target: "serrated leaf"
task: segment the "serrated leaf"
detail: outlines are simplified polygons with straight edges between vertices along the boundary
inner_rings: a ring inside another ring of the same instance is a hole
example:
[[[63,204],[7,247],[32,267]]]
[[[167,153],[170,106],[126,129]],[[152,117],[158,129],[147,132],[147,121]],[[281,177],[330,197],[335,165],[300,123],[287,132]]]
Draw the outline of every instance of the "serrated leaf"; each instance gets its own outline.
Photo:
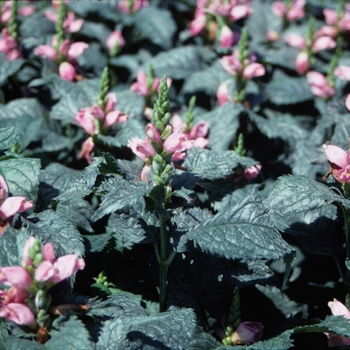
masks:
[[[145,229],[142,227],[142,223],[139,218],[135,217],[125,214],[113,214],[113,212],[108,221],[106,230],[115,240],[115,247],[118,251],[122,251],[125,249],[131,249],[134,244],[141,243],[149,243],[153,241],[153,237],[147,237]]]
[[[236,152],[232,151],[221,152],[219,151],[212,151],[207,149],[193,148],[187,152],[187,155],[183,165],[187,170],[203,178],[210,179],[216,179],[223,178],[227,175],[234,173],[234,169],[239,165],[246,167],[250,167],[259,163],[251,158],[239,156]]]
[[[20,98],[11,101],[5,105],[0,105],[0,119],[4,119],[15,118],[26,116],[35,119],[45,116],[46,110],[40,103],[37,99],[31,98]]]
[[[1,57],[0,62],[0,84],[1,86],[5,84],[8,78],[15,74],[22,66],[24,64],[25,60],[23,59],[19,59],[10,61],[5,58],[6,56],[5,57]]]
[[[20,136],[20,132],[13,127],[3,127],[5,128],[0,128],[0,150],[5,150],[10,148],[19,140]]]
[[[0,267],[9,266],[16,266],[21,265],[21,262],[24,245],[26,241],[29,237],[29,235],[21,230],[17,230],[10,226],[8,226],[4,231],[4,232],[0,237]]]
[[[198,246],[204,251],[224,257],[228,259],[235,259],[256,260],[260,259],[273,260],[292,252],[291,248],[281,237],[276,229],[260,196],[254,191],[241,202],[225,211],[202,223],[193,229],[188,231],[181,239],[183,242],[187,240],[193,241],[195,247]]]
[[[242,104],[232,103],[228,103],[224,105],[214,109],[207,113],[202,115],[200,118],[208,122],[210,127],[209,132],[209,147],[214,150],[219,151],[225,151],[231,147],[237,133],[237,131],[240,126],[240,115],[243,110]],[[230,126],[226,128],[222,127],[223,123]],[[220,120],[220,123],[217,121]]]
[[[278,104],[276,105],[294,104],[307,101],[313,99],[314,97],[307,82],[305,77],[299,77],[295,78],[287,75],[279,70],[276,70],[272,78],[270,83],[265,87],[264,91],[268,99],[273,103]]]
[[[87,239],[88,243],[88,245],[85,241],[85,245],[87,246],[87,251],[88,253],[101,252],[103,251],[109,242],[110,238],[111,240],[111,235],[108,233],[102,233],[104,234],[92,235],[87,235],[83,236],[86,241]]]
[[[96,211],[92,218],[92,221],[96,221],[104,216],[130,205],[131,206],[135,203],[139,201],[148,190],[147,186],[143,181],[135,182],[127,181],[119,177],[116,177],[114,183],[114,189],[105,196],[100,206]]]
[[[178,47],[165,51],[161,52],[149,61],[145,63],[143,70],[147,72],[150,63],[154,69],[154,71],[156,76],[165,76],[175,79],[185,79],[194,72],[199,71],[206,67],[206,63],[202,60],[206,53],[206,51],[203,47],[193,46],[184,46],[182,47]]]
[[[6,350],[18,350],[22,349],[31,350],[47,350],[47,347],[35,341],[31,340],[18,338],[14,336],[9,336],[6,340]]]
[[[169,49],[172,45],[173,37],[175,33],[176,29],[176,24],[169,10],[161,9],[151,6],[142,9],[136,13],[135,18],[135,26],[142,35],[154,44],[158,45],[164,49]]]
[[[54,321],[52,329],[56,330],[49,333],[51,337],[45,344],[45,348],[47,347],[51,350],[60,350],[64,348],[68,348],[71,350],[79,350],[84,349],[89,350],[93,350],[94,346],[90,340],[90,335],[89,333],[81,321],[74,315],[64,315]]]
[[[141,122],[143,116],[145,101],[143,97],[133,92],[129,89],[124,90],[111,90],[116,94],[118,102],[116,109],[123,111],[123,113],[127,114],[129,118],[128,122],[122,124],[122,125],[128,127],[127,123],[131,121],[136,121]],[[135,131],[134,137],[137,137],[138,127]],[[131,125],[136,126],[132,122]],[[144,132],[144,126],[143,129]]]
[[[39,183],[39,174],[41,165],[39,159],[23,158],[15,158],[4,160],[0,162],[0,173],[5,179],[7,183],[10,193],[15,196],[23,196],[30,200],[36,201]]]
[[[217,341],[214,337],[209,334],[199,330],[198,331],[193,337],[188,347],[184,348],[186,350],[212,350],[217,348],[221,343]]]
[[[26,220],[24,223],[24,229],[32,235],[40,239],[44,242],[51,242],[55,248],[56,257],[69,254],[76,254],[79,256],[83,256],[85,251],[83,242],[82,241],[82,237],[75,227],[59,212],[55,212],[51,210],[47,210],[40,213],[33,214],[30,221]],[[35,219],[36,222],[31,222]]]
[[[96,99],[98,95],[99,89],[99,80],[88,79],[90,80],[84,80],[75,84],[72,88],[69,89],[69,94],[65,94],[60,100],[57,104],[55,104],[51,110],[50,117],[54,119],[61,120],[65,121],[69,123],[77,124],[74,119],[74,115],[81,109],[92,105],[96,103]]]

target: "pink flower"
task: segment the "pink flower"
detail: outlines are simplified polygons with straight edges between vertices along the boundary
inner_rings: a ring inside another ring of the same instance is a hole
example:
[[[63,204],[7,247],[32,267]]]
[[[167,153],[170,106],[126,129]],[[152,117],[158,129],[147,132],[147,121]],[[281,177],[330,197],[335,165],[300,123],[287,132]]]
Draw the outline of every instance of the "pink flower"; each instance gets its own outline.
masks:
[[[319,36],[314,42],[311,47],[314,52],[318,52],[323,50],[335,48],[336,47],[336,43],[331,37],[325,36]]]
[[[105,109],[109,112],[114,110],[117,104],[117,99],[115,93],[109,92],[107,95],[107,101]]]
[[[220,106],[224,105],[225,104],[229,101],[229,96],[228,83],[226,82],[222,82],[219,86],[216,95]]]
[[[6,285],[11,285],[15,286],[19,288],[26,289],[32,284],[32,279],[28,272],[22,267],[18,266],[10,266],[6,267],[0,268],[0,283],[2,283]]]
[[[235,50],[231,55],[227,56],[223,56],[220,60],[221,65],[224,70],[230,74],[235,75],[242,70],[242,64],[239,59],[238,56],[238,50]]]
[[[55,49],[51,46],[47,45],[40,45],[34,50],[34,54],[41,57],[47,58],[53,61],[57,59],[57,53]]]
[[[350,68],[349,66],[345,66],[341,65],[343,66],[339,66],[334,70],[334,74],[340,78],[345,80],[350,81]]]
[[[209,128],[209,124],[205,121],[201,121],[197,123],[190,129],[189,136],[190,140],[194,140],[198,138],[204,137],[208,134]]]
[[[6,305],[12,303],[23,303],[29,296],[29,294],[27,290],[15,286],[11,286],[11,288],[6,291],[0,291],[0,295],[1,303],[2,305]]]
[[[335,26],[337,23],[338,19],[338,15],[336,11],[331,9],[325,8],[323,11],[323,12],[325,19],[326,23],[331,26]]]
[[[140,177],[141,177],[141,180],[147,183],[149,182],[148,175],[151,169],[150,166],[146,165],[144,165],[143,169],[142,169]]]
[[[120,49],[125,46],[125,41],[120,30],[116,30],[111,33],[107,39],[106,44],[106,45],[109,51],[110,51],[116,47],[117,45],[118,49]]]
[[[0,52],[7,54],[12,50],[17,48],[17,43],[15,39],[11,37],[6,27],[2,31],[3,38],[0,38]]]
[[[334,88],[329,85],[325,77],[321,73],[314,71],[312,71],[307,73],[307,80],[310,86],[310,88],[312,92],[315,96],[326,98],[332,97],[335,93],[335,92]]]
[[[18,212],[22,212],[29,209],[33,207],[32,201],[26,201],[26,197],[16,196],[8,197],[8,188],[5,180],[0,174],[0,216],[1,220],[5,220],[10,219]]]
[[[85,52],[89,45],[87,43],[83,42],[75,42],[70,45],[67,53],[67,57],[71,60],[73,60]]]
[[[32,266],[32,260],[29,255],[29,251],[31,247],[32,248],[36,241],[35,237],[32,236],[28,238],[24,247],[22,257],[22,267],[26,268],[24,267]]]
[[[309,59],[308,54],[304,51],[302,51],[297,55],[295,63],[296,69],[299,74],[303,74],[307,72],[309,69]]]
[[[82,19],[75,19],[75,15],[72,11],[68,12],[67,16],[63,23],[63,27],[66,31],[67,33],[71,33],[78,32],[82,27],[84,23],[84,20]]]
[[[253,13],[253,10],[248,6],[250,5],[237,5],[233,7],[232,8],[230,12],[230,19],[233,21],[238,21],[238,20],[246,17]]]
[[[292,34],[287,35],[284,39],[287,44],[293,47],[300,49],[302,49],[306,47],[306,42],[303,36],[299,34],[294,33],[290,33]]]
[[[19,325],[33,325],[36,323],[35,318],[32,312],[29,307],[23,304],[19,303],[9,303],[11,304],[4,305],[0,310],[0,317],[5,318]]]
[[[11,51],[7,53],[7,59],[10,61],[16,60],[23,57],[22,56],[22,55],[20,51],[16,49],[15,49],[11,50]]]
[[[122,123],[127,121],[128,120],[128,116],[122,112],[120,111],[110,111],[112,112],[107,113],[104,119],[103,125],[106,127],[109,127],[117,123]]]
[[[161,138],[159,132],[155,126],[154,124],[150,123],[146,125],[146,135],[148,138],[150,140],[156,143],[157,143],[161,142]]]
[[[52,263],[50,261],[46,260],[40,263],[35,272],[35,279],[40,282],[52,282],[56,284],[71,276],[73,274],[79,270],[84,269],[85,263],[83,259],[79,259],[76,254],[71,254],[60,257]]]
[[[280,36],[278,32],[274,30],[268,30],[266,34],[266,40],[270,42],[275,42],[279,40]]]
[[[156,153],[154,149],[150,143],[149,143],[148,139],[144,140],[137,138],[133,138],[128,141],[127,146],[127,147],[131,148],[131,149],[136,156],[143,160],[145,160],[149,158],[149,157],[153,157]]]
[[[348,94],[345,101],[346,108],[350,111],[350,94]]]
[[[234,42],[234,35],[232,31],[228,26],[224,25],[221,29],[220,36],[220,47],[228,48],[232,46]]]
[[[233,345],[242,345],[255,343],[261,339],[263,332],[263,324],[259,322],[255,322],[247,321],[248,322],[243,322],[239,324],[235,332],[232,334],[231,339]]]
[[[350,183],[350,161],[349,154],[339,147],[332,145],[328,145],[324,144],[323,147],[333,175],[336,180],[341,183]]]
[[[256,63],[252,63],[248,65],[243,69],[243,77],[246,79],[252,79],[252,78],[261,76],[265,74],[265,68],[262,64]]]
[[[244,173],[244,177],[249,181],[255,179],[259,174],[261,170],[262,166],[259,164],[252,166],[246,169],[245,169]]]
[[[350,319],[350,311],[340,302],[336,299],[334,297],[333,301],[328,302],[328,306],[330,307],[331,311],[334,316],[342,316],[347,319]],[[329,347],[342,346],[346,346],[350,345],[350,338],[345,337],[335,334],[333,334],[325,333],[328,338],[328,345]]]
[[[71,63],[67,62],[62,62],[59,67],[59,75],[61,78],[61,79],[69,81],[74,81],[76,75],[76,71],[74,67]]]
[[[83,143],[81,152],[79,154],[78,158],[80,159],[84,157],[85,157],[88,163],[90,164],[92,161],[91,153],[94,148],[94,143],[92,137],[90,137]]]
[[[133,1],[125,0],[120,0],[118,4],[118,9],[122,12],[126,14],[134,13],[140,10],[141,8],[149,6],[149,1],[147,0],[137,0]]]
[[[137,76],[137,80],[135,83],[131,84],[131,88],[130,86],[131,91],[143,96],[145,96],[145,97],[149,95],[149,89],[147,85],[147,75],[142,71],[138,71]]]
[[[281,1],[275,1],[272,5],[272,12],[278,17],[284,18],[288,20],[289,21],[300,19],[304,17],[305,13],[303,8],[305,4],[305,0],[295,0],[291,3],[292,4],[288,6]]]
[[[28,5],[21,7],[18,11],[21,16],[25,16],[26,17],[32,15],[35,11],[35,7],[31,5]]]
[[[193,20],[190,23],[190,32],[191,36],[195,36],[199,34],[199,33],[203,31],[206,25],[206,16],[204,12],[199,8],[197,7],[195,12],[195,16]]]
[[[96,106],[92,106],[90,107],[84,108],[78,111],[74,118],[87,133],[92,136],[96,133],[97,129],[97,123],[96,119],[103,119],[104,117],[104,113],[102,109],[100,107]]]
[[[53,247],[52,243],[49,242],[45,244],[42,250],[42,255],[43,253],[44,260],[51,262],[53,262],[55,258],[54,248]]]
[[[182,152],[188,149],[192,148],[193,143],[194,142],[189,140],[186,134],[178,133],[173,133],[164,141],[163,146],[164,150],[169,154],[172,154],[176,152]]]

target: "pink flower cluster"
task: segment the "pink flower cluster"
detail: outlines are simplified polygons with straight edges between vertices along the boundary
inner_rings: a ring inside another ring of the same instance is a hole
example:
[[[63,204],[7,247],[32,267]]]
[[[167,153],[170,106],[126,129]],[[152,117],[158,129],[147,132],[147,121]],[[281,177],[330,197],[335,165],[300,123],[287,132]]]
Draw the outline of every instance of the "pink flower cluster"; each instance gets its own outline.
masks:
[[[149,1],[147,0],[120,0],[118,4],[118,9],[122,12],[126,14],[132,14],[136,12],[145,7],[149,6]]]
[[[334,297],[334,300],[329,302],[328,303],[329,308],[330,308],[333,315],[336,316],[342,316],[347,319],[350,319],[350,312],[346,307],[345,305],[344,305],[336,299]],[[333,334],[325,333],[328,338],[328,346],[330,347],[349,346],[350,344],[350,338],[345,337],[335,334]]]
[[[132,150],[134,154],[145,162],[145,165],[141,174],[141,179],[147,183],[147,175],[150,170],[150,165],[153,158],[157,153],[155,149],[152,145],[152,141],[159,149],[162,149],[167,155],[171,155],[173,161],[181,161],[185,159],[186,155],[185,151],[194,147],[204,148],[209,142],[205,137],[207,135],[209,128],[207,122],[202,121],[193,126],[191,130],[187,130],[187,125],[183,123],[179,116],[174,116],[172,121],[173,127],[168,125],[167,130],[168,136],[163,140],[154,124],[150,123],[146,126],[146,138],[143,140],[139,138],[133,138],[129,140],[127,146]]]
[[[0,174],[0,217],[1,225],[11,221],[14,215],[32,208],[34,203],[31,201],[26,201],[26,198],[21,196],[15,196],[9,197],[8,194],[9,192],[7,184],[4,178]]]
[[[303,18],[305,15],[304,7],[306,2],[305,0],[294,0],[288,4],[284,3],[286,2],[280,1],[275,1],[272,5],[272,11],[276,16],[284,19],[289,22],[297,20]]]
[[[315,37],[312,42],[308,42],[304,37],[299,34],[292,33],[286,36],[285,40],[289,45],[297,48],[302,50],[297,56],[295,63],[296,69],[299,74],[304,74],[309,70],[310,66],[310,55],[317,52],[324,50],[331,49],[336,47],[336,43],[333,38],[323,35],[324,36]]]
[[[53,61],[62,61],[59,66],[59,74],[62,79],[70,81],[74,81],[76,77],[76,68],[78,65],[76,59],[87,49],[89,45],[84,42],[78,42],[72,43],[67,39],[64,40],[60,46],[56,49],[57,41],[55,35],[52,39],[51,45],[39,45],[33,52],[38,56],[49,59]]]
[[[3,28],[2,33],[2,38],[0,38],[0,52],[6,54],[8,60],[11,61],[21,58],[22,56],[21,52],[18,49],[18,44],[16,40],[10,35],[8,30],[7,28]]]
[[[324,9],[323,12],[325,19],[327,25],[323,26],[318,30],[317,35],[327,35],[334,38],[338,36],[339,34],[344,33],[350,33],[350,4],[346,4],[346,9],[344,13],[339,13],[332,9]]]
[[[0,22],[4,24],[9,22],[9,21],[11,17],[11,0],[7,0],[3,5],[0,10]],[[18,13],[22,16],[28,16],[32,15],[35,11],[35,7],[31,4],[28,4],[24,3],[24,6],[19,7]]]
[[[84,260],[73,254],[63,256],[55,260],[53,245],[47,242],[39,254],[32,253],[33,247],[38,245],[38,241],[34,237],[30,237],[26,242],[23,253],[22,266],[10,266],[0,268],[0,283],[10,287],[9,289],[0,291],[1,306],[0,311],[0,317],[5,318],[20,325],[28,325],[32,326],[36,325],[36,321],[35,317],[41,308],[38,304],[38,295],[40,291],[46,291],[59,282],[69,277],[76,272],[83,269],[86,266]],[[34,298],[33,303],[28,302],[30,298]],[[35,308],[28,306],[35,305]]]
[[[327,173],[325,177],[326,177],[331,173],[336,180],[341,183],[350,183],[350,152],[345,151],[339,147],[333,145],[327,144],[323,144],[323,148],[330,166],[330,173]]]
[[[63,28],[67,33],[71,33],[78,32],[82,27],[84,23],[84,19],[75,19],[75,15],[73,11],[69,11],[67,15],[67,16],[63,22]],[[57,23],[58,19],[58,14],[51,11],[45,11],[45,17],[54,23]]]
[[[209,37],[212,39],[218,38],[220,47],[231,47],[234,43],[238,41],[238,35],[235,35],[232,31],[229,26],[231,23],[248,16],[252,13],[252,9],[249,7],[251,0],[231,0],[227,1],[219,0],[197,0],[197,5],[194,18],[190,24],[190,32],[191,36],[195,36],[202,32],[208,26]],[[216,25],[213,26],[214,21],[219,17],[221,18]]]
[[[115,93],[108,93],[108,100],[104,110],[97,105],[90,106],[79,110],[74,117],[75,121],[91,136],[93,136],[100,133],[101,128],[108,128],[115,124],[120,123],[126,122],[128,120],[128,116],[119,110],[115,110],[117,103],[117,99]],[[92,137],[89,137],[84,143],[82,149],[80,153],[79,158],[85,157],[90,164],[92,162],[91,153],[94,147],[94,143]]]
[[[307,72],[307,79],[311,90],[314,95],[320,97],[325,98],[329,98],[335,95],[335,91],[334,87],[330,84],[325,76],[320,73],[315,71]],[[341,79],[346,80],[350,82],[350,67],[341,65],[337,67],[334,71],[334,75]],[[350,100],[349,95],[346,100],[346,106],[350,111]]]
[[[255,55],[251,54],[249,55],[248,59],[242,62],[239,58],[239,54],[238,50],[234,50],[232,54],[227,56],[223,56],[220,60],[221,65],[224,70],[233,76],[240,75],[246,80],[252,79],[252,78],[261,76],[265,74],[265,67],[259,63],[255,63],[256,59]]]

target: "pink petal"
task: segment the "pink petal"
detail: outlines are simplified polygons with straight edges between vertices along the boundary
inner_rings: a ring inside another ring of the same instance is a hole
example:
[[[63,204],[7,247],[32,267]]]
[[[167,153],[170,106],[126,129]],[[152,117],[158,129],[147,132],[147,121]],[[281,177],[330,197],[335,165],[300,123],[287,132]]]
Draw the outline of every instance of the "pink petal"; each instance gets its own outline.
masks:
[[[18,212],[21,212],[25,203],[26,199],[25,197],[15,196],[11,197],[9,197],[1,204],[0,209],[0,218],[4,220],[13,216]]]
[[[67,54],[68,58],[72,60],[73,59],[75,59],[82,54],[87,49],[89,45],[87,43],[83,42],[76,42],[72,44],[71,44]]]
[[[19,325],[34,325],[36,322],[33,314],[29,307],[23,304],[19,303],[11,303],[2,307],[0,310],[0,317],[5,318]]]
[[[32,279],[28,272],[22,267],[18,266],[10,266],[6,267],[0,268],[0,283],[2,283],[6,285],[13,285],[20,288],[25,289],[26,289],[31,285],[32,281]]]
[[[38,266],[35,271],[35,280],[39,282],[45,282],[51,279],[54,275],[55,271],[53,265],[50,261],[46,260],[43,260]]]
[[[53,266],[55,271],[54,276],[50,279],[55,283],[57,283],[69,277],[77,271],[80,270],[84,269],[85,265],[85,263],[83,259],[79,259],[76,254],[69,254],[71,255],[66,255],[59,258],[54,262]]]
[[[323,146],[327,159],[329,162],[334,164],[339,167],[339,168],[344,169],[349,165],[349,158],[348,153],[343,150],[342,148],[332,145],[328,144],[328,145],[324,144]]]

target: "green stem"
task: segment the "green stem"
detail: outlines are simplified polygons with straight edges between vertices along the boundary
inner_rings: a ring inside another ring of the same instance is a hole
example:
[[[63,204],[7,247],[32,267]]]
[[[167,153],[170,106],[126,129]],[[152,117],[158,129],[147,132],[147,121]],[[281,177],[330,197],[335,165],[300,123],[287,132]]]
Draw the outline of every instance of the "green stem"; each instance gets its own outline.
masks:
[[[349,219],[350,219],[349,215],[349,211],[346,209],[341,205],[342,213],[343,211],[344,225],[345,240],[346,246],[346,258],[350,260],[350,232]],[[344,280],[344,284],[346,289],[346,294],[345,298],[346,302],[346,307],[349,308],[350,306],[350,272],[348,268],[346,268],[346,280]]]

